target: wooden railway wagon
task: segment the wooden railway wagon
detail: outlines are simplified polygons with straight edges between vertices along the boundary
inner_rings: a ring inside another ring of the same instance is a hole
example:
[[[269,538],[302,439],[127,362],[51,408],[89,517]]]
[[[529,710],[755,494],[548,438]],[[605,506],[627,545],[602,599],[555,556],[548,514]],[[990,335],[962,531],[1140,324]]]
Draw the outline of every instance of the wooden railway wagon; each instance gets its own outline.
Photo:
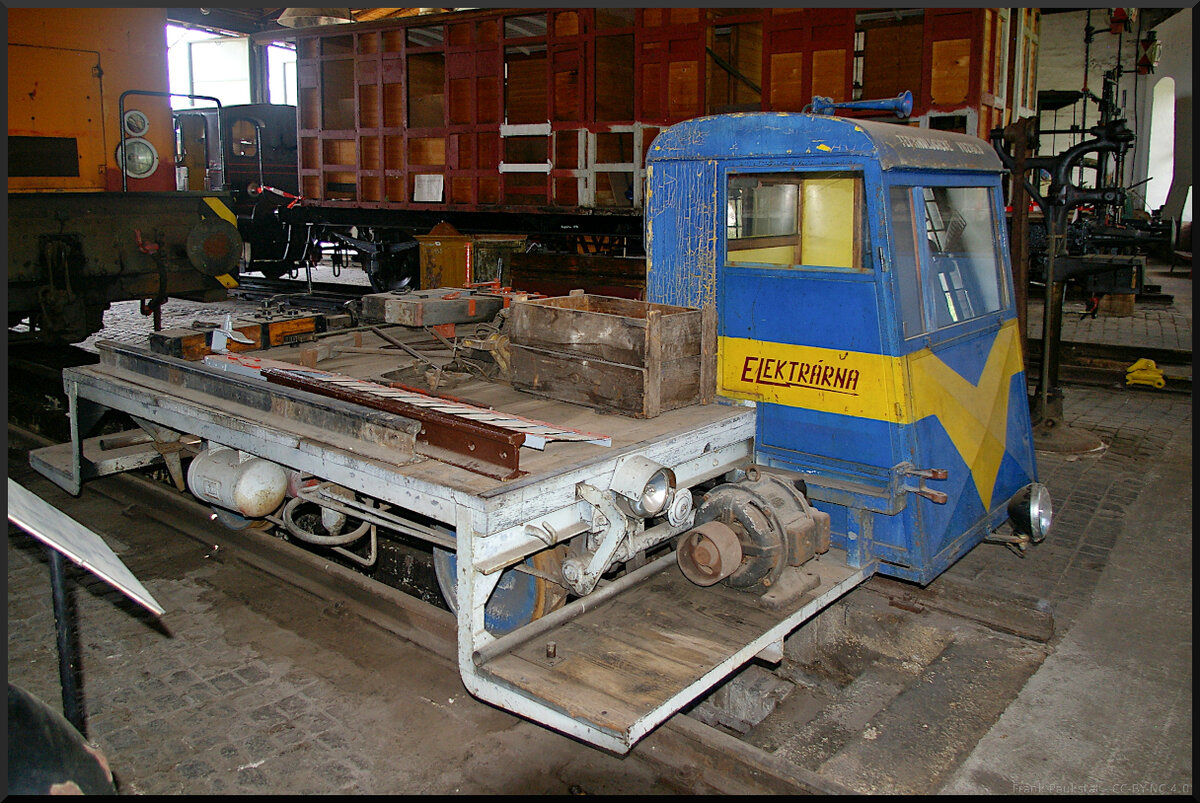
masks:
[[[301,195],[325,206],[454,213],[492,210],[640,214],[644,203],[645,156],[660,128],[685,119],[726,112],[803,111],[816,95],[836,102],[913,93],[914,107],[905,124],[981,136],[1033,106],[1038,20],[1037,9],[779,9],[587,9],[480,10],[296,30],[299,86],[298,127]]]

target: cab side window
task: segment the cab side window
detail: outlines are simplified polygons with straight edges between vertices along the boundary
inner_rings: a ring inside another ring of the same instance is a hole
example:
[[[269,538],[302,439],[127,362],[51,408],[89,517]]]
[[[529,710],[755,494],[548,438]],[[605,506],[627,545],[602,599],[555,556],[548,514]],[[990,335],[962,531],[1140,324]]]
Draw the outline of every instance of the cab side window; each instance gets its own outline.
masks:
[[[240,119],[234,122],[231,131],[231,146],[233,155],[244,157],[255,157],[258,152],[258,140],[257,129],[252,121],[245,119]]]
[[[847,171],[832,172],[736,174],[729,177],[727,188],[726,231],[726,264],[864,271],[871,270],[861,174]]]
[[[893,266],[897,303],[904,338],[911,338],[925,333],[924,312],[921,269],[917,244],[917,232],[913,210],[913,187],[904,186],[890,188],[889,197],[891,212],[892,236],[894,245]]]
[[[988,189],[983,187],[925,187],[923,191],[925,224],[930,260],[927,273],[933,284],[931,298],[933,328],[938,329],[1001,310],[1005,299],[995,237],[995,220]]]
[[[991,190],[986,187],[929,187],[895,186],[888,189],[897,304],[905,339],[932,332],[999,311],[1009,302],[998,242],[998,231]]]

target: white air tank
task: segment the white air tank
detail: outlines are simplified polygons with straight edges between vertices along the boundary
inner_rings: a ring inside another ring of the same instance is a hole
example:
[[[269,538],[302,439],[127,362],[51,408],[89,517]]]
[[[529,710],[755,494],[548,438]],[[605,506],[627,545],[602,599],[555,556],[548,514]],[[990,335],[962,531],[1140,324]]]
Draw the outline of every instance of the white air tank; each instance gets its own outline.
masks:
[[[188,485],[193,494],[203,500],[218,506],[235,511],[246,517],[257,518],[270,514],[282,504],[287,490],[287,472],[277,464],[227,448],[209,448],[195,457],[188,468]]]

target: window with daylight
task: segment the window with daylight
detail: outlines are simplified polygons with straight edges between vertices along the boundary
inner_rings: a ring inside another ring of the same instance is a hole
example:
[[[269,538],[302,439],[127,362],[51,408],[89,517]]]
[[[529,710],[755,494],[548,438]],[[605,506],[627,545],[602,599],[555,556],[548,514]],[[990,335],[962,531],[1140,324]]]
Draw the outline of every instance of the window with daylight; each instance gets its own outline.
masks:
[[[870,269],[868,239],[863,208],[863,183],[861,174],[847,171],[838,172],[733,174],[728,179],[727,196],[726,264],[734,265],[762,265],[784,267],[863,271]]]

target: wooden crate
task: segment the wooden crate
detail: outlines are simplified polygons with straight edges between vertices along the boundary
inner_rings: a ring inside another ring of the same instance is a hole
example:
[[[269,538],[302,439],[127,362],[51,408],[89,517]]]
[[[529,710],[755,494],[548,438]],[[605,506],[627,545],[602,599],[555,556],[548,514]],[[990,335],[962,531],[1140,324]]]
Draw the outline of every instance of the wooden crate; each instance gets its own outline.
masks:
[[[711,401],[715,392],[716,332],[714,311],[667,305],[614,297],[574,292],[567,296],[513,303],[510,308],[508,327],[512,356],[512,384],[516,389],[639,418],[652,418],[668,410]]]

